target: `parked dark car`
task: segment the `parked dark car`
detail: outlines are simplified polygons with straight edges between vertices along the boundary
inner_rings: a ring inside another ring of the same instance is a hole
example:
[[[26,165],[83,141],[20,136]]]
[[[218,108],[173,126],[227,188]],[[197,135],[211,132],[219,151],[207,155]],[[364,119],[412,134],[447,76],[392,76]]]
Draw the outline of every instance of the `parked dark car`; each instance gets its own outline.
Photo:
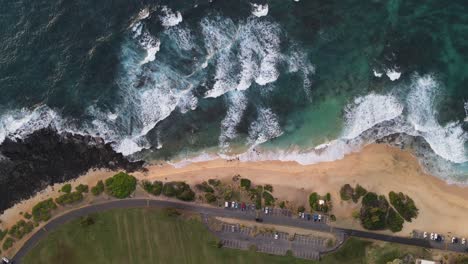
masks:
[[[261,218],[255,218],[255,221],[258,222],[263,222],[263,219]]]

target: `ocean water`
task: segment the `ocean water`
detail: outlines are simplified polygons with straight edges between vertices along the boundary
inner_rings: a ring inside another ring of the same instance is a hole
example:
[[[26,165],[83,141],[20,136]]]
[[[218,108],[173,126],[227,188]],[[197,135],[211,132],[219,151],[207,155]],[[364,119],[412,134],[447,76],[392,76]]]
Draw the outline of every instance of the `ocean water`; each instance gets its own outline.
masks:
[[[412,1],[390,0],[355,1],[276,0],[266,1],[221,0],[165,1],[114,1],[2,0],[0,12],[0,90],[0,142],[6,137],[21,138],[40,128],[52,126],[58,130],[99,136],[112,143],[115,150],[133,159],[199,160],[237,155],[244,160],[294,160],[304,164],[334,160],[386,136],[398,133],[423,138],[431,148],[419,157],[428,170],[449,181],[463,183],[468,182],[467,122],[468,100],[468,4],[464,1]]]

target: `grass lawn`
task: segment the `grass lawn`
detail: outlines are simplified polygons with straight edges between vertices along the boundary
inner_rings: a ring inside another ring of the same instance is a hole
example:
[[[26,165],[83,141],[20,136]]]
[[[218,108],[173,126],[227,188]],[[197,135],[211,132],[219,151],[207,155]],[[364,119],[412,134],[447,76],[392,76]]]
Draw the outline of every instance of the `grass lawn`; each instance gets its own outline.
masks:
[[[82,226],[79,219],[74,220],[62,226],[39,243],[24,259],[24,263],[38,264],[45,263],[155,263],[292,263],[317,263],[312,261],[308,261],[285,256],[275,256],[249,251],[243,251],[216,247],[216,239],[204,226],[198,219],[189,219],[182,217],[168,216],[164,211],[155,209],[119,209],[92,215],[95,223],[88,226]],[[323,258],[319,263],[366,263],[366,248],[370,246],[371,242],[355,239],[349,239],[347,243],[337,252]]]

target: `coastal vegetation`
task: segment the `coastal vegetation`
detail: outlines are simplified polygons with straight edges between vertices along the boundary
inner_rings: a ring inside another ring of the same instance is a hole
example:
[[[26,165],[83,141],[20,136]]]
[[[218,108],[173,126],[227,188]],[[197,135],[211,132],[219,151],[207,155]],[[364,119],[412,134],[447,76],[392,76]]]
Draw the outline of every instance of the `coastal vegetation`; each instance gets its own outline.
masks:
[[[415,205],[414,201],[409,196],[402,193],[403,192],[396,193],[392,191],[389,194],[390,203],[406,221],[411,222],[413,218],[416,218],[418,214],[418,209]]]
[[[105,180],[105,189],[108,194],[114,197],[121,199],[129,197],[135,190],[137,182],[136,178],[133,176],[123,172],[121,172]]]
[[[4,242],[2,246],[3,251],[4,250],[7,250],[12,247],[15,241],[12,237],[7,237]]]
[[[340,190],[341,199],[346,201],[351,200],[356,203],[358,202],[361,196],[363,197],[361,203],[361,208],[359,211],[353,212],[353,217],[360,220],[363,227],[370,230],[379,230],[388,229],[394,232],[402,231],[405,220],[410,221],[418,215],[418,210],[413,200],[409,196],[402,193],[390,192],[389,195],[390,204],[384,195],[378,195],[373,192],[369,192],[358,184],[353,189],[349,184],[345,184]]]
[[[249,179],[243,178],[240,181],[240,186],[246,189],[247,190],[249,190],[251,186],[251,181]]]
[[[17,239],[21,239],[22,238],[27,234],[31,232],[34,228],[34,224],[30,221],[27,222],[23,220],[19,220],[16,224],[12,226],[8,232],[8,234]]]
[[[214,193],[214,191],[213,187],[212,187],[205,181],[200,184],[196,184],[195,186],[198,190],[203,192]]]
[[[2,241],[4,237],[8,234],[8,229],[4,230],[0,229],[0,241]]]
[[[66,193],[60,196],[55,199],[55,202],[60,205],[72,204],[83,200],[83,198],[84,198],[82,193],[77,191],[73,191],[75,192]]]
[[[164,184],[160,181],[156,181],[152,182],[144,180],[141,184],[144,190],[149,193],[153,195],[158,196],[162,193],[163,185]]]
[[[88,193],[89,191],[89,187],[88,185],[80,184],[79,185],[75,187],[75,190],[80,193]]]
[[[180,200],[185,201],[193,201],[195,198],[195,194],[191,188],[187,183],[179,181],[174,181],[172,182],[168,182],[164,184],[162,191],[163,194],[168,197],[174,197]]]
[[[66,184],[62,186],[61,191],[61,192],[66,193],[70,193],[72,189],[72,188],[71,184]]]
[[[343,185],[340,190],[340,196],[343,201],[351,200],[355,203],[357,203],[360,198],[364,196],[367,192],[367,190],[360,185],[358,183],[355,188],[353,188],[348,184]]]
[[[328,192],[325,196],[320,196],[318,193],[314,192],[309,195],[309,203],[311,210],[316,211],[327,213],[331,208],[332,207],[331,202],[331,196]]]
[[[97,196],[104,192],[105,187],[103,181],[101,180],[99,180],[96,185],[97,186],[92,187],[91,189],[91,193],[95,196]]]
[[[52,210],[57,208],[57,206],[54,202],[52,198],[49,198],[49,199],[42,201],[38,203],[33,207],[32,212],[33,218],[35,222],[48,221],[51,217],[51,212]]]

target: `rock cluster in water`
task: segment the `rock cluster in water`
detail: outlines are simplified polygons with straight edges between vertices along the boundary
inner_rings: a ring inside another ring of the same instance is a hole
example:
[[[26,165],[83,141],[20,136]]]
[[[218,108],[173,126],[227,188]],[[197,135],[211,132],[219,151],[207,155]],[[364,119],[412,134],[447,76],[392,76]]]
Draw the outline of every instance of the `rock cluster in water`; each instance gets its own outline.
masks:
[[[143,169],[143,161],[130,161],[121,154],[114,151],[109,143],[105,143],[101,138],[74,134],[65,132],[59,134],[54,128],[47,128],[36,131],[24,139],[13,140],[7,138],[0,146],[0,213],[21,200],[28,198],[49,185],[62,182],[76,178],[93,168],[105,168],[113,170],[122,169],[130,172]]]

